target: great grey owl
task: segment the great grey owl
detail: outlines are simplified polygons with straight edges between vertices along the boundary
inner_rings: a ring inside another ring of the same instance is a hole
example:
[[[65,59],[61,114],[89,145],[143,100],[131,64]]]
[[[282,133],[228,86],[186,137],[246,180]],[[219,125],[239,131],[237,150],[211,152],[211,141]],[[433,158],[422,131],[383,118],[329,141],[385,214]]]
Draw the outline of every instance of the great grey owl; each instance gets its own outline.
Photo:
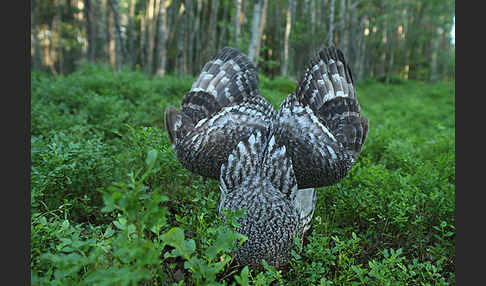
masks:
[[[235,259],[239,264],[261,269],[261,259],[278,268],[287,264],[295,235],[301,235],[309,228],[314,211],[316,199],[315,188],[332,185],[344,178],[359,156],[368,131],[368,121],[360,112],[360,108],[354,88],[352,75],[341,51],[333,47],[321,49],[310,61],[294,92],[285,99],[277,111],[258,91],[258,74],[246,56],[234,48],[226,47],[205,65],[189,92],[183,98],[180,110],[169,106],[165,112],[165,122],[171,143],[178,159],[185,168],[202,176],[219,180],[221,197],[218,211],[245,209],[244,217],[240,218],[238,231],[249,238],[235,251]]]

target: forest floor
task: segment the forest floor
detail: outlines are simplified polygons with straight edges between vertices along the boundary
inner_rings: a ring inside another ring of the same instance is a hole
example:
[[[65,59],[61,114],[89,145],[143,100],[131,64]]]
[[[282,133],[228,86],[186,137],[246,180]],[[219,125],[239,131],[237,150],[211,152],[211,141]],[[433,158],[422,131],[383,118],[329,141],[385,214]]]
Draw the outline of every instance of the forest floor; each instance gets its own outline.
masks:
[[[311,230],[302,243],[297,240],[288,269],[276,270],[268,266],[261,272],[235,267],[231,262],[231,250],[237,238],[233,224],[223,225],[218,216],[219,187],[217,181],[204,179],[184,169],[176,159],[164,127],[164,110],[168,105],[178,106],[194,80],[191,76],[180,80],[175,77],[151,78],[140,72],[126,71],[115,73],[102,66],[87,66],[68,76],[58,78],[32,71],[31,92],[31,241],[30,264],[32,285],[269,285],[276,282],[282,285],[455,285],[455,85],[452,81],[433,84],[395,79],[390,85],[374,80],[363,80],[356,85],[363,114],[370,120],[369,134],[359,159],[346,178],[336,185],[317,190],[317,203]],[[271,80],[260,75],[260,92],[277,107],[295,88],[297,82],[281,78]]]

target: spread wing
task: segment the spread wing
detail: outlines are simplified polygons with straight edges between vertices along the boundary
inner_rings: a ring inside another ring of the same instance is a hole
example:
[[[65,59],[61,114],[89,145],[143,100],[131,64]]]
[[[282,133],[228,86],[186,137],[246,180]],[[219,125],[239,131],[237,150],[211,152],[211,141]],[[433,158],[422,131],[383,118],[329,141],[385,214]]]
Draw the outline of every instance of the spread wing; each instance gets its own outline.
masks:
[[[219,179],[221,165],[226,161],[230,153],[239,142],[247,138],[256,130],[267,132],[271,127],[276,117],[276,113],[271,104],[260,95],[258,88],[258,76],[256,70],[247,57],[236,49],[227,47],[222,49],[214,58],[205,65],[188,94],[183,98],[180,111],[171,106],[165,110],[166,126],[172,145],[179,160],[184,167],[193,172],[206,177]]]
[[[368,119],[362,115],[354,87],[354,82],[349,68],[341,51],[335,48],[323,48],[311,60],[297,86],[296,91],[288,96],[280,106],[278,114],[278,143],[286,146],[292,162],[299,189],[320,187],[335,184],[345,177],[347,173],[354,164],[360,153],[368,132]]]

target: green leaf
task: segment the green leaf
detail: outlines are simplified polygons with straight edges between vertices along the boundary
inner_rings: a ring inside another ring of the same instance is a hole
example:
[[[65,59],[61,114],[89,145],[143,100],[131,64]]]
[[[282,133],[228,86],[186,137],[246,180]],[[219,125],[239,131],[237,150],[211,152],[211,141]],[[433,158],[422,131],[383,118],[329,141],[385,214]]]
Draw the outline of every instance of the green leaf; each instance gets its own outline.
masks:
[[[116,221],[113,221],[113,223],[118,229],[123,230],[127,227],[126,226],[127,220],[125,218],[121,217]]]
[[[249,284],[249,270],[248,266],[246,266],[241,270],[240,275],[235,275],[234,277],[236,281],[239,285],[246,286],[250,285]]]
[[[195,250],[196,248],[195,241],[192,239],[188,240],[185,240],[184,243],[184,247],[183,251],[184,253],[187,257],[191,255]]]
[[[157,150],[153,149],[152,149],[148,151],[146,161],[146,165],[150,167],[153,166],[157,158],[158,154]]]
[[[109,237],[113,236],[114,232],[113,228],[110,226],[109,225],[104,234],[105,239],[106,238],[111,238]]]
[[[172,246],[178,248],[182,248],[182,247],[184,240],[184,233],[180,228],[176,227],[174,227],[164,234],[161,237],[163,241]]]

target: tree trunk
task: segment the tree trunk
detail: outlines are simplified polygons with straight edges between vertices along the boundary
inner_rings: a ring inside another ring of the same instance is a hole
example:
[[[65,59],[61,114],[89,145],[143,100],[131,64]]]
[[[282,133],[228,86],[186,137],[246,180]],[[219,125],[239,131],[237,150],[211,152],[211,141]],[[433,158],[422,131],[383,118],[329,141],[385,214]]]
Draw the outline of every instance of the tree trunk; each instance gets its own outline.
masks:
[[[324,15],[323,17],[322,6],[322,2],[324,1],[319,0],[315,0],[317,1],[316,6],[316,24],[319,30],[325,30],[324,26],[325,24],[325,22],[323,21]],[[322,40],[320,39],[315,39],[318,40],[318,45],[322,45]]]
[[[389,56],[388,61],[388,66],[385,81],[388,83],[390,80],[391,75],[393,72],[394,59],[395,47],[396,27],[395,20],[395,10],[393,6],[393,0],[389,0],[387,4],[388,4],[388,14],[387,12],[388,24],[389,26],[387,30],[388,52]]]
[[[409,44],[409,60],[408,58],[409,65],[409,69],[408,73],[410,79],[418,79],[419,75],[417,70],[419,65],[418,61],[420,46],[419,48],[418,36],[418,32],[423,29],[422,18],[423,20],[424,6],[426,5],[426,1],[424,3],[416,5],[420,5],[415,9],[413,10],[413,14],[414,14],[412,23],[410,29],[412,32],[411,36],[408,40]]]
[[[348,39],[347,40],[348,45],[347,54],[347,58],[349,59],[349,63],[352,69],[353,75],[357,81],[359,71],[360,59],[360,52],[362,48],[363,43],[364,23],[363,19],[360,21],[358,18],[358,12],[357,5],[359,2],[359,0],[352,0],[349,6],[350,19],[350,23],[349,25],[350,29],[347,35]]]
[[[366,44],[363,33],[364,33],[365,22],[365,18],[362,18],[359,24],[358,37],[358,41],[356,51],[356,68],[355,66],[356,81],[358,81],[363,78],[364,62],[364,56],[366,53]]]
[[[241,42],[240,36],[241,38],[241,20],[242,4],[242,0],[235,0],[233,1],[233,5],[235,8],[235,12],[233,20],[233,24],[235,28],[234,42],[235,44],[238,48]]]
[[[102,0],[93,0],[92,7],[94,4],[93,15],[94,26],[95,42],[96,42],[95,47],[95,59],[100,61],[105,62],[107,57],[106,48],[107,39],[106,36],[106,25],[104,9]]]
[[[263,0],[263,4],[258,31],[257,39],[256,43],[254,59],[254,63],[255,67],[258,66],[259,57],[260,53],[260,49],[264,36],[263,32],[265,27],[266,21],[266,14],[268,2],[268,0]]]
[[[185,36],[185,20],[186,14],[185,7],[183,2],[181,2],[178,14],[178,22],[179,22],[177,34],[177,49],[176,62],[175,66],[177,74],[180,79],[184,74],[184,54],[185,40],[184,42]]]
[[[335,0],[331,0],[330,6],[329,25],[329,32],[327,42],[328,46],[333,46],[334,44],[334,18],[335,4]]]
[[[209,34],[207,49],[206,55],[211,56],[216,52],[217,48],[216,43],[217,39],[216,38],[217,19],[217,14],[219,6],[219,0],[212,0],[211,3],[211,9],[209,22],[209,26],[208,30]]]
[[[96,44],[95,25],[94,27],[95,21],[93,18],[93,12],[94,10],[92,6],[92,1],[90,0],[84,0],[84,9],[86,29],[87,41],[87,58],[88,62],[93,63],[94,63],[95,58]]]
[[[250,61],[250,62],[255,63],[256,59],[255,57],[256,55],[256,50],[258,43],[256,43],[260,40],[259,33],[260,20],[262,16],[262,0],[254,0],[254,7],[252,20],[251,33],[251,38],[248,50],[248,57]]]
[[[431,64],[429,80],[431,82],[436,82],[438,79],[438,55],[440,51],[440,43],[443,31],[442,27],[438,27],[436,31],[436,33],[432,39],[431,58]]]
[[[315,35],[316,31],[316,22],[317,12],[315,0],[311,0],[310,6],[311,18],[311,31],[312,35]],[[313,46],[312,49],[316,48],[314,46],[314,45]],[[313,44],[316,42],[314,41],[313,41]],[[317,1],[320,2],[320,0]]]
[[[37,8],[37,4],[34,0],[31,4],[32,5],[31,20],[31,58],[32,56],[31,65],[31,69],[42,69],[41,41],[39,35],[40,31],[39,26],[39,11]]]
[[[146,30],[146,39],[145,37],[147,51],[144,71],[148,74],[152,74],[153,70],[154,61],[153,60],[155,41],[155,25],[154,21],[155,15],[155,5],[154,0],[149,0],[148,5],[146,8],[145,20]]]
[[[116,61],[115,38],[113,10],[110,7],[109,0],[106,1],[108,1],[106,7],[106,20],[107,22],[106,37],[108,44],[108,50],[109,62],[112,67],[116,70]]]
[[[166,41],[168,33],[167,28],[167,13],[166,2],[165,0],[161,0],[159,7],[157,21],[157,52],[158,50],[157,59],[157,66],[156,75],[161,76],[166,75],[166,70],[167,52]]]
[[[294,0],[287,0],[286,19],[285,33],[284,40],[284,47],[282,63],[281,68],[281,72],[282,76],[286,77],[288,76],[289,54],[289,40],[291,29],[291,24],[292,26],[291,19],[291,13],[292,1]]]
[[[61,21],[62,5],[60,0],[55,1],[56,10],[52,26],[53,36],[51,36],[51,43],[53,43],[53,48],[50,50],[54,52],[51,55],[50,68],[52,73],[56,75],[59,73],[63,75],[63,68],[64,64],[63,57],[63,47],[62,42],[61,25]],[[56,70],[54,61],[57,56],[58,69]]]
[[[228,14],[229,4],[224,1],[223,4],[224,6],[222,20],[220,23],[220,31],[218,43],[218,50],[222,48],[226,45],[227,24],[227,20]]]
[[[134,69],[136,62],[135,39],[135,31],[134,27],[135,27],[134,23],[135,19],[135,0],[130,0],[129,5],[129,15],[127,25],[127,52],[126,56],[130,66]]]
[[[347,53],[345,43],[346,25],[345,16],[346,4],[346,0],[341,0],[340,3],[339,15],[338,34],[339,38],[338,39],[338,48],[346,55]]]
[[[122,69],[124,54],[125,54],[123,51],[122,40],[120,24],[119,9],[119,4],[118,0],[108,0],[109,5],[112,11],[113,21],[114,36],[115,48],[115,67],[116,71],[121,71]]]
[[[145,1],[142,1],[141,8],[142,13],[140,21],[140,36],[139,40],[140,40],[139,44],[140,54],[140,60],[141,66],[144,71],[146,70],[146,38],[146,14],[145,10],[147,9]]]
[[[193,35],[194,21],[195,16],[194,13],[194,0],[186,0],[187,8],[187,12],[185,27],[186,32],[185,33],[186,48],[185,51],[185,74],[193,74],[194,58],[194,39]]]
[[[192,42],[194,46],[193,48],[195,51],[191,74],[193,74],[197,73],[200,69],[201,55],[202,45],[202,41],[203,37],[200,35],[201,25],[201,18],[203,17],[202,8],[202,0],[196,0],[196,13],[193,32],[191,35],[192,39],[191,43]]]

